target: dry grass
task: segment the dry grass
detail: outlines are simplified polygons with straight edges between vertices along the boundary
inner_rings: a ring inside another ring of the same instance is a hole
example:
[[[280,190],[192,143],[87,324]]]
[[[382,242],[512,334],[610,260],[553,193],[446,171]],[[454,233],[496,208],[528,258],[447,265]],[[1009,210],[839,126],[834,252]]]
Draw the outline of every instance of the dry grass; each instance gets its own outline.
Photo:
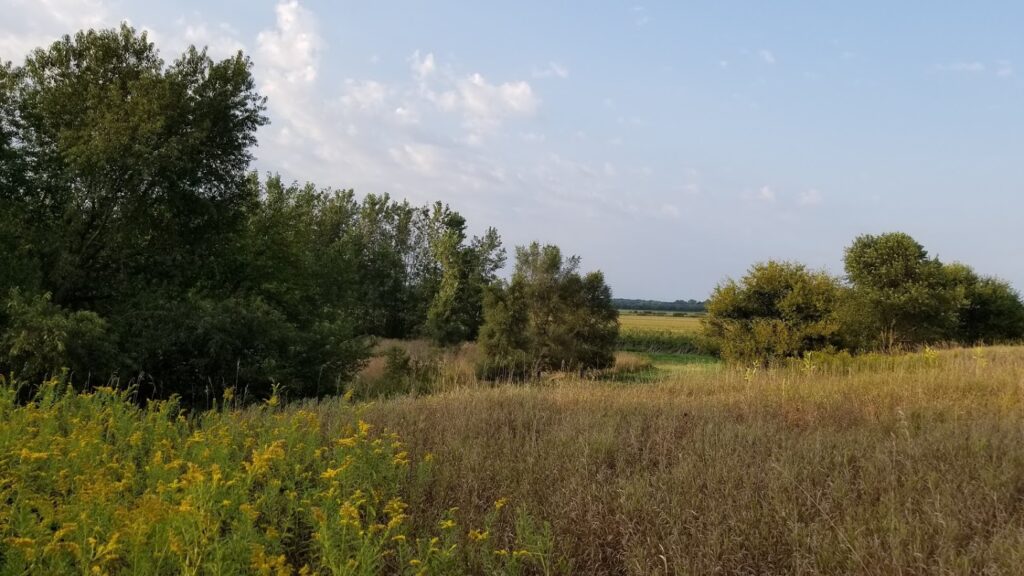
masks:
[[[665,574],[1018,573],[1024,554],[1024,348],[992,348],[913,356],[867,371],[820,370],[812,365],[766,372],[731,369],[685,373],[658,384],[628,385],[575,380],[547,386],[457,390],[431,397],[397,399],[361,408],[363,418],[396,431],[410,442],[413,454],[434,453],[438,473],[430,488],[412,499],[411,509],[420,513],[457,506],[472,518],[482,518],[495,498],[507,497],[553,525],[556,549],[580,574]],[[318,408],[324,420],[351,421],[343,404],[323,403]]]
[[[620,326],[623,331],[665,331],[673,333],[693,334],[701,331],[701,318],[692,316],[682,317],[667,315],[653,315],[620,314]]]

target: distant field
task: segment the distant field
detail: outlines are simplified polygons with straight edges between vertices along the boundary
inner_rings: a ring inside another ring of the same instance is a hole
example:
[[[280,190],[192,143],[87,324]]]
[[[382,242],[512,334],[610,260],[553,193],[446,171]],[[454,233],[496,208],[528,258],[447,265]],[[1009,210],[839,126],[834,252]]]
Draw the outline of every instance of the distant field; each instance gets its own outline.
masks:
[[[693,316],[649,315],[642,315],[626,313],[621,313],[619,318],[622,330],[666,331],[676,333],[692,334],[700,331],[701,323],[701,318]]]

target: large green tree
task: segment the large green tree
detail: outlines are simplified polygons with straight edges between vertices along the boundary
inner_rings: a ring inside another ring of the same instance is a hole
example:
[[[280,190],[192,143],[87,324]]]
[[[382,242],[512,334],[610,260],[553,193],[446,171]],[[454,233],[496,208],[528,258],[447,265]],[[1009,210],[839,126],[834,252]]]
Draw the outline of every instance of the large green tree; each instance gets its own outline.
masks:
[[[260,396],[278,381],[302,393],[331,390],[328,384],[349,376],[365,352],[352,305],[338,296],[334,274],[358,277],[354,270],[311,263],[322,254],[319,242],[329,234],[337,206],[293,208],[270,183],[265,188],[248,172],[257,129],[265,123],[263,97],[256,92],[251,62],[240,53],[218,62],[192,47],[168,65],[144,34],[124,25],[115,30],[81,32],[30,54],[23,65],[0,67],[0,213],[5,225],[0,233],[0,298],[7,300],[0,313],[0,367],[30,377],[62,367],[74,369],[76,378],[119,376],[137,381],[143,395],[179,394],[196,401],[224,386],[239,385]],[[347,244],[351,253],[367,253]]]
[[[904,232],[860,236],[846,249],[844,263],[847,277],[852,287],[850,298],[844,310],[844,320],[851,345],[863,348],[911,346],[944,339],[954,332],[958,321],[958,312],[963,302],[963,294],[954,284],[938,259],[929,256],[923,246]]]
[[[434,296],[428,309],[425,328],[428,335],[440,344],[452,344],[465,341],[475,340],[483,320],[482,306],[485,289],[496,280],[496,273],[505,263],[505,254],[496,230],[490,227],[483,237],[477,237],[467,244],[465,219],[456,213],[450,213],[445,219],[444,231],[432,242],[432,253],[439,266],[440,273]],[[439,203],[434,211],[441,210]]]
[[[484,307],[484,323],[480,331],[481,375],[490,378],[517,378],[551,370],[586,370],[611,366],[614,362],[614,347],[618,334],[618,313],[611,301],[611,292],[600,272],[579,273],[579,257],[564,258],[558,246],[533,244],[517,248],[515,269],[510,281],[495,284],[488,292]]]

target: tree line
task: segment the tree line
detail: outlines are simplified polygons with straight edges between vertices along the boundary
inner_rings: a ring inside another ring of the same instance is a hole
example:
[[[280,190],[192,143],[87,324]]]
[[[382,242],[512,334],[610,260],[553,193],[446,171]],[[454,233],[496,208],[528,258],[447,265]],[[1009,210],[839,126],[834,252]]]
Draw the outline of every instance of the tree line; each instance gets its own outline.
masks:
[[[659,301],[653,300],[633,299],[613,298],[613,304],[620,310],[641,311],[664,312],[684,312],[701,313],[705,311],[706,307],[706,303],[702,301],[691,300]]]
[[[977,274],[971,267],[960,263],[943,263],[910,236],[901,232],[859,236],[844,252],[844,278],[809,269],[800,263],[771,261],[754,265],[741,280],[727,280],[716,287],[707,304],[706,333],[719,341],[724,359],[735,361],[769,362],[788,357],[799,357],[810,351],[891,351],[944,342],[966,344],[1015,342],[1024,339],[1024,305],[1019,294],[1006,281]]]
[[[193,46],[168,65],[145,35],[124,24],[119,29],[80,32],[32,52],[22,65],[0,64],[0,335],[0,371],[28,380],[69,368],[77,382],[106,383],[113,376],[136,385],[143,396],[200,399],[230,385],[264,397],[274,385],[286,385],[296,396],[337,393],[368,357],[374,338],[430,338],[442,346],[474,340],[481,334],[496,360],[487,366],[511,366],[509,357],[536,366],[593,364],[594,351],[585,347],[555,354],[553,342],[612,329],[610,294],[600,274],[579,276],[577,259],[562,260],[556,247],[535,245],[519,250],[515,273],[508,283],[497,277],[507,257],[496,229],[470,237],[465,218],[442,202],[418,206],[383,195],[356,196],[353,191],[286,183],[276,176],[260,177],[250,169],[257,130],[267,123],[265,98],[255,89],[251,61],[241,53],[218,62]],[[544,326],[524,294],[548,299]],[[603,316],[599,326],[569,315],[588,316],[587,305]],[[609,363],[610,348],[596,363]]]

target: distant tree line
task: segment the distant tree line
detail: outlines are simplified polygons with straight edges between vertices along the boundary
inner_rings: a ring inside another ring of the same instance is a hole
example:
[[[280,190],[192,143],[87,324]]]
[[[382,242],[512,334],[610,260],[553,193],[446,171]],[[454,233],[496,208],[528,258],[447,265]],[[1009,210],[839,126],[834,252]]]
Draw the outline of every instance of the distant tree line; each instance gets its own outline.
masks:
[[[706,333],[720,342],[722,356],[729,360],[766,362],[816,351],[891,351],[944,342],[965,344],[1017,342],[1024,339],[1024,305],[1019,294],[1005,281],[977,274],[971,267],[958,263],[944,264],[906,233],[858,236],[844,253],[845,278],[838,278],[797,263],[773,261],[754,265],[741,280],[727,280],[717,286],[707,304]]]
[[[197,401],[231,385],[259,397],[280,383],[299,396],[337,392],[367,358],[374,337],[399,338],[426,337],[444,345],[473,340],[487,327],[489,348],[539,366],[607,364],[610,353],[580,343],[594,335],[605,343],[614,313],[603,277],[574,277],[577,260],[554,259],[555,247],[521,249],[515,275],[508,284],[497,279],[506,254],[496,230],[471,238],[464,217],[440,202],[419,207],[392,198],[285,183],[278,176],[258,177],[250,169],[257,129],[266,124],[265,99],[255,90],[251,61],[242,54],[217,62],[193,47],[167,65],[145,36],[124,25],[116,30],[82,32],[31,53],[23,65],[0,64],[0,372],[30,380],[67,367],[77,382],[106,383],[112,375],[135,383],[143,396],[179,395]],[[573,315],[590,305],[602,307],[595,322],[579,318],[572,333],[558,333],[531,299],[541,298],[554,314]]]
[[[688,300],[664,301],[633,299],[613,298],[612,303],[618,310],[645,311],[680,312],[685,312],[700,313],[706,311],[706,304],[704,301]]]

